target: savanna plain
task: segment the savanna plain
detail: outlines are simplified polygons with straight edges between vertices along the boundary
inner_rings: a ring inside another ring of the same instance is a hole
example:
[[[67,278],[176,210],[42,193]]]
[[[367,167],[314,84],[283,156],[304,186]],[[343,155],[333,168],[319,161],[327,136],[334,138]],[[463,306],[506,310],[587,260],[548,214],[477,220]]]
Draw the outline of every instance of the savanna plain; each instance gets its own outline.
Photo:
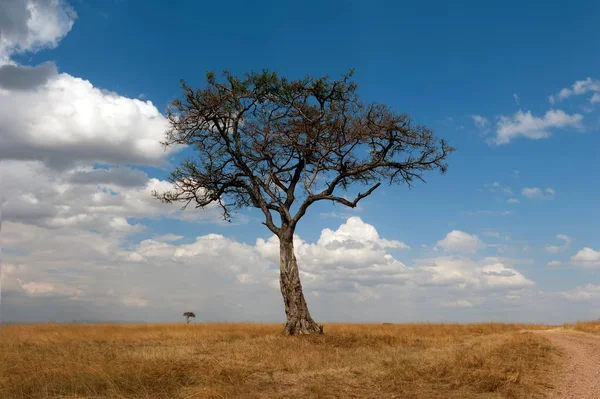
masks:
[[[292,337],[282,335],[282,325],[266,324],[160,324],[135,325],[103,324],[88,325],[80,324],[5,325],[0,336],[0,398],[350,398],[543,398],[552,387],[562,363],[561,349],[537,331],[553,328],[547,326],[491,323],[464,325],[442,324],[325,324],[325,335]],[[600,334],[600,323],[581,323],[561,328]]]

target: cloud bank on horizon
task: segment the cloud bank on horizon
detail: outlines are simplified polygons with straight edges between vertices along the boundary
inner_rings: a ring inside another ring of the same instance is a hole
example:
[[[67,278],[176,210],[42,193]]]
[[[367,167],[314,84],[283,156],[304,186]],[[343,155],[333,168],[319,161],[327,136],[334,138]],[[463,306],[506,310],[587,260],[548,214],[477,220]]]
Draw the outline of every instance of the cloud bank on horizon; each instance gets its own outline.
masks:
[[[226,321],[280,321],[283,315],[278,278],[278,240],[263,230],[251,210],[240,212],[238,226],[225,227],[216,208],[199,212],[161,204],[150,193],[171,187],[163,171],[182,157],[183,148],[166,152],[160,144],[167,126],[166,118],[152,101],[133,98],[95,86],[92,81],[60,71],[60,66],[49,60],[28,66],[26,57],[44,51],[51,55],[79,22],[76,10],[64,0],[4,0],[0,6],[0,200],[2,204],[2,313],[5,320],[27,321],[66,320],[122,320],[171,321],[191,305],[199,320]],[[515,171],[511,176],[491,176],[477,182],[483,203],[472,203],[473,210],[456,209],[449,226],[428,215],[424,223],[435,228],[421,241],[407,228],[396,232],[385,223],[386,217],[366,209],[334,211],[327,209],[306,224],[314,233],[299,232],[295,246],[309,306],[317,321],[477,321],[502,320],[555,322],[600,316],[600,244],[597,236],[585,239],[548,222],[548,236],[512,238],[520,232],[519,215],[550,207],[569,194],[547,179],[521,180],[526,170]],[[588,77],[543,98],[551,107],[538,113],[528,109],[492,116],[465,113],[484,137],[471,138],[485,151],[502,151],[523,141],[553,140],[553,134],[597,134],[595,106],[600,100],[600,80]],[[378,200],[391,207],[398,192],[386,191]],[[430,183],[438,199],[455,189]],[[546,281],[547,273],[574,274],[572,279]],[[512,102],[519,107],[526,105],[525,96],[514,93]],[[581,108],[565,106],[570,100],[585,99]],[[594,200],[584,203],[595,216]],[[494,200],[499,207],[488,210]]]

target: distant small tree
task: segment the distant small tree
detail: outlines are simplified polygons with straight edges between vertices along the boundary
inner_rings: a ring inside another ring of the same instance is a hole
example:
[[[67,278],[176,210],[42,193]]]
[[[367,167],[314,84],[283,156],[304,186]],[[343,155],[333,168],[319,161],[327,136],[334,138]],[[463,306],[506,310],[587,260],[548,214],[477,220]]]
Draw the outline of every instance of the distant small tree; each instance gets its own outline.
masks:
[[[189,319],[197,317],[196,316],[193,312],[184,312],[183,315],[186,319],[186,323],[189,324],[191,320]]]
[[[213,73],[207,73],[207,87],[197,90],[183,82],[183,99],[174,99],[167,114],[170,125],[163,146],[188,146],[197,153],[197,159],[185,159],[172,173],[169,180],[175,185],[171,191],[152,193],[162,201],[168,203],[180,201],[201,208],[214,204],[222,208],[224,219],[229,220],[232,210],[254,206],[262,211],[266,227],[278,237],[280,248],[280,286],[287,318],[285,330],[289,335],[322,333],[322,329],[311,317],[304,297],[294,250],[293,237],[298,223],[312,205],[322,201],[336,203],[353,208],[363,199],[372,194],[382,183],[411,185],[416,181],[424,181],[423,174],[432,170],[446,171],[446,157],[454,150],[443,140],[436,138],[431,130],[424,126],[414,124],[408,115],[396,113],[384,104],[365,104],[360,101],[350,72],[340,80],[307,77],[299,80],[290,80],[268,71],[252,72],[241,77],[225,72],[223,81],[218,81]],[[353,198],[348,198],[341,193],[354,185],[364,188]]]

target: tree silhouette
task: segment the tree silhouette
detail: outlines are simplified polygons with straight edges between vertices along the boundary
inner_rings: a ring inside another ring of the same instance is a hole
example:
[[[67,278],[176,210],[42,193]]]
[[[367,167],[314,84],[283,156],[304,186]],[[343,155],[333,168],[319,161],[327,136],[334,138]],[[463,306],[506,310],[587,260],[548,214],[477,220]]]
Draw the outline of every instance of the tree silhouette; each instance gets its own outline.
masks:
[[[196,316],[193,312],[184,312],[183,315],[186,319],[186,323],[189,324],[191,320],[189,319],[197,317]]]
[[[328,201],[354,208],[364,198],[372,194],[382,183],[411,185],[416,181],[423,181],[423,173],[432,170],[446,171],[446,157],[454,150],[443,140],[437,139],[427,127],[414,124],[407,114],[398,114],[382,104],[363,104],[359,99],[351,71],[340,80],[331,80],[327,77],[290,80],[268,71],[247,73],[241,79],[225,71],[222,81],[217,81],[214,73],[207,73],[207,85],[197,91],[182,81],[183,98],[172,101],[168,114],[170,125],[163,146],[189,146],[197,153],[197,158],[184,160],[169,176],[174,189],[164,192],[153,192],[154,196],[166,203],[181,201],[186,208],[191,202],[196,208],[204,208],[214,203],[221,208],[225,219],[230,220],[232,211],[251,206],[261,210],[265,218],[263,224],[280,239],[280,283],[287,319],[285,330],[290,335],[323,332],[310,316],[303,292],[293,245],[293,236],[298,223],[311,205],[320,201]],[[340,194],[354,185],[364,187],[352,200]]]

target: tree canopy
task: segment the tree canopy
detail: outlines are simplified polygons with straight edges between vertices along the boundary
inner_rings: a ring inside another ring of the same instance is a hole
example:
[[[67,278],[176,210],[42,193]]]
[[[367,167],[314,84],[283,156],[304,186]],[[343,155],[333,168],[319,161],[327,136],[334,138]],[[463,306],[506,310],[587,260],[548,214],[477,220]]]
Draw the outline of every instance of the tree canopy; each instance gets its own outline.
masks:
[[[414,124],[408,115],[395,113],[387,106],[376,103],[365,105],[359,99],[351,71],[338,80],[331,80],[327,77],[290,80],[266,70],[259,73],[251,72],[240,78],[224,71],[223,81],[218,81],[214,73],[207,73],[206,88],[195,90],[182,80],[183,98],[172,101],[168,114],[170,128],[166,134],[165,146],[178,145],[192,146],[198,154],[198,158],[185,160],[171,173],[174,190],[153,194],[164,202],[181,201],[202,208],[214,203],[221,207],[225,219],[229,220],[234,210],[250,206],[260,209],[266,218],[264,223],[273,233],[280,235],[282,226],[293,229],[310,205],[318,201],[331,201],[353,207],[379,187],[382,182],[411,185],[415,180],[423,180],[423,172],[436,169],[446,171],[446,156],[454,150],[443,140],[437,139],[427,127]],[[347,190],[354,182],[365,188],[353,199],[347,199],[336,192]],[[274,220],[273,214],[280,215],[280,221]]]

